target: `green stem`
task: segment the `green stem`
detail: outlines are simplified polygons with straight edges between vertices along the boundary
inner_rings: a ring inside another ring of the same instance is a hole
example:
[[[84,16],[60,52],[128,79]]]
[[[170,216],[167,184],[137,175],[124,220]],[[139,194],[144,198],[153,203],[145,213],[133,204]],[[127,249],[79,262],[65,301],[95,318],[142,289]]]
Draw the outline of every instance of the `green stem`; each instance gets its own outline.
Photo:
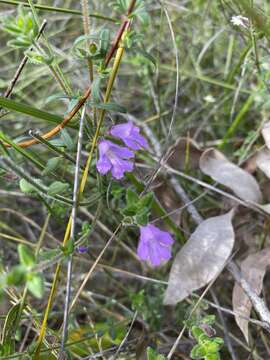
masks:
[[[62,8],[51,6],[36,4],[34,4],[35,9],[42,10],[40,11],[57,12],[64,13],[68,14],[81,16],[83,14],[79,11],[66,8]],[[118,22],[118,19],[103,15],[95,13],[93,13],[88,16],[90,17],[105,20],[116,23]],[[30,7],[29,3],[13,0],[0,0],[0,3],[11,5],[16,5],[14,6],[22,5],[26,7]]]
[[[166,210],[162,207],[160,203],[154,198],[153,204],[152,207],[154,211],[158,216],[163,218],[164,222],[181,242],[183,244],[186,242],[185,238],[177,226],[167,214]],[[143,192],[145,187],[143,183],[138,180],[133,173],[126,173],[126,177],[130,180],[135,187],[138,193],[139,192]]]

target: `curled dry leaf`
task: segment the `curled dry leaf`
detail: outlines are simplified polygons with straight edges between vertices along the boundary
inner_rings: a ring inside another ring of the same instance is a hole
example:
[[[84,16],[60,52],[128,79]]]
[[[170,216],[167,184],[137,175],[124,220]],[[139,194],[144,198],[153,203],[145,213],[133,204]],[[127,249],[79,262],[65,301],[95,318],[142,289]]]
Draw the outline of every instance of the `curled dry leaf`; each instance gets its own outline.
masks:
[[[174,305],[181,301],[191,294],[192,292],[205,286],[219,275],[231,253],[234,243],[234,231],[232,225],[232,218],[234,211],[232,210],[224,215],[213,217],[203,221],[197,228],[188,241],[178,253],[173,263],[170,273],[168,285],[165,293],[164,304],[169,305]]]
[[[259,186],[255,178],[250,174],[236,165],[231,162],[220,152],[212,148],[205,151],[202,155],[200,159],[200,167],[203,173],[208,175],[216,181],[229,188],[240,198],[247,201],[251,201],[259,204],[262,200],[262,194],[260,190]]]
[[[256,253],[250,255],[243,261],[241,265],[241,269],[242,275],[257,295],[260,295],[263,285],[263,281],[267,268],[270,264],[270,247]],[[252,307],[252,304],[249,298],[239,285],[236,282],[233,291],[233,296],[232,300],[233,304],[233,310],[236,312],[235,319],[239,327],[243,333],[246,340],[248,342],[248,322],[247,317],[249,319]]]
[[[202,151],[199,147],[192,139],[186,138],[180,138],[175,145],[169,148],[167,155],[167,161],[168,165],[177,170],[190,170],[199,168],[199,161]]]
[[[266,122],[263,126],[262,130],[261,132],[263,137],[265,141],[266,146],[270,149],[270,122]]]

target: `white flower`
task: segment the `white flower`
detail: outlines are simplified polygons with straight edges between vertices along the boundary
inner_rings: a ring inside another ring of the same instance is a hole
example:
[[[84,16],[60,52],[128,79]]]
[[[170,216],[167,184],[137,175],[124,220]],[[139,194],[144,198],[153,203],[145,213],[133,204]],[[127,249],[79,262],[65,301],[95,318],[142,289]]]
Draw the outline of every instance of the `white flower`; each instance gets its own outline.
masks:
[[[212,94],[208,94],[208,95],[204,97],[204,100],[209,103],[214,103],[216,100]]]
[[[231,19],[231,23],[236,26],[244,27],[246,30],[249,26],[249,20],[248,18],[241,15],[236,15],[238,16],[233,16]]]

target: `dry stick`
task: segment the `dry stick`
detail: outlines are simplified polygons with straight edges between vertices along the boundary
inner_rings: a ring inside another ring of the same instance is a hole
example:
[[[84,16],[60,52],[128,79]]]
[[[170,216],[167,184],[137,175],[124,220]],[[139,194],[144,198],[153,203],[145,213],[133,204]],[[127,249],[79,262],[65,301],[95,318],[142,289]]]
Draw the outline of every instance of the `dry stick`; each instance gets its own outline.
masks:
[[[74,180],[73,197],[73,202],[71,218],[72,218],[71,225],[70,236],[70,240],[74,246],[75,239],[75,235],[77,214],[79,202],[79,186],[80,164],[82,147],[83,135],[83,131],[85,116],[86,107],[84,106],[81,117],[78,137],[77,150],[76,163]],[[68,258],[67,285],[66,283],[66,294],[64,314],[63,327],[61,346],[61,350],[64,351],[65,349],[65,345],[68,333],[68,319],[71,288],[72,272],[73,258],[73,254],[70,254]]]
[[[27,55],[25,55],[18,68],[10,84],[4,94],[4,97],[8,98],[11,94],[22,72],[22,71],[26,64],[28,60],[29,59]],[[44,20],[40,28],[37,36],[36,39],[37,40],[39,39],[47,24],[47,22],[48,21]],[[30,52],[33,48],[34,47],[30,47]]]

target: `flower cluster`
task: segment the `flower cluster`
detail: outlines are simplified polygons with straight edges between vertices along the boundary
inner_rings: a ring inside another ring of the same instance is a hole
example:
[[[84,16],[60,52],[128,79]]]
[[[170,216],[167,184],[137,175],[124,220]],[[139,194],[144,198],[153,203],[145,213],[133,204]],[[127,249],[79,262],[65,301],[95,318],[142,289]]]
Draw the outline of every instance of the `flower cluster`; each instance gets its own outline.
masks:
[[[119,179],[123,178],[125,172],[131,172],[133,169],[133,162],[130,160],[134,158],[134,150],[138,150],[142,148],[148,148],[148,144],[146,139],[140,134],[140,129],[136,126],[130,121],[126,123],[113,126],[110,132],[112,136],[119,139],[123,141],[126,147],[120,146],[108,140],[102,140],[99,144],[99,158],[97,162],[97,170],[103,175],[104,175],[111,171],[112,175],[115,179]]]
[[[97,162],[97,169],[100,174],[104,175],[111,171],[113,178],[118,179],[123,178],[125,172],[132,172],[134,165],[132,161],[135,155],[134,151],[144,148],[147,149],[148,145],[147,141],[140,133],[140,129],[130,121],[126,123],[113,126],[110,131],[110,135],[122,141],[126,146],[121,146],[108,140],[103,140],[98,144],[99,154],[99,158]],[[171,250],[174,240],[168,232],[163,231],[151,224],[148,224],[144,226],[140,226],[140,238],[137,250],[138,257],[143,261],[147,261],[151,266],[155,267],[160,265],[171,258]],[[79,252],[84,253],[86,249],[78,249]]]

